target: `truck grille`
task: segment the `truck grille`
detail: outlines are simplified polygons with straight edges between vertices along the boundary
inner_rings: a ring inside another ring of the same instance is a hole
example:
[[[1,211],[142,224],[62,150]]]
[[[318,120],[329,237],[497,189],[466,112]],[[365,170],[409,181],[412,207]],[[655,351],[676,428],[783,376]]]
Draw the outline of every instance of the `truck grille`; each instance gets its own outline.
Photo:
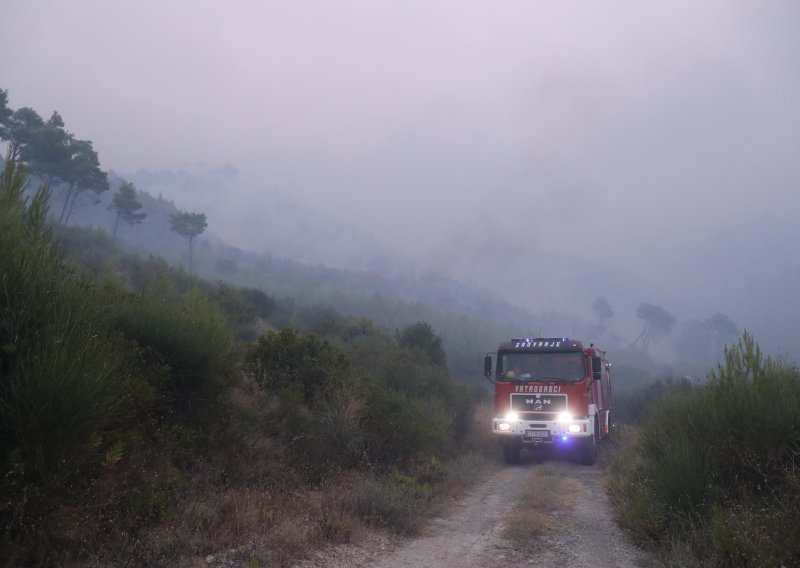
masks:
[[[519,415],[520,419],[525,420],[556,421],[559,413],[545,412],[520,412]],[[536,428],[543,428],[547,426],[543,425],[533,425],[532,423],[531,427]]]

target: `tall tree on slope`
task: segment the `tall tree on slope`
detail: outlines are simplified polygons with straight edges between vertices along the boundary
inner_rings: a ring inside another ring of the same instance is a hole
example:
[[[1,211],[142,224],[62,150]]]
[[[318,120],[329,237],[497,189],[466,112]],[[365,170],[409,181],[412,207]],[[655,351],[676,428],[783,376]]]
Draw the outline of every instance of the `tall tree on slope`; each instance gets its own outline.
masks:
[[[193,275],[193,242],[195,238],[203,232],[207,227],[206,215],[201,213],[193,213],[180,211],[176,214],[171,215],[171,228],[174,232],[188,240],[189,244],[189,273]]]
[[[647,303],[641,303],[635,312],[638,318],[644,320],[644,326],[640,334],[632,345],[635,346],[639,344],[642,352],[646,352],[650,345],[660,337],[665,336],[669,334],[676,320],[670,313],[660,306]]]
[[[142,222],[147,216],[147,214],[138,210],[142,208],[141,204],[137,199],[135,186],[130,182],[125,182],[120,187],[117,192],[113,197],[112,202],[108,208],[116,213],[115,221],[112,236],[115,239],[120,219],[131,227]]]
[[[612,308],[608,302],[605,296],[598,296],[592,304],[592,308],[598,318],[599,327],[604,327],[604,321],[612,317],[614,313]]]
[[[69,157],[61,173],[61,178],[68,186],[60,219],[63,223],[67,224],[77,201],[85,192],[90,191],[97,195],[109,189],[107,174],[100,169],[98,154],[93,148],[91,141],[77,140],[73,138],[68,142]],[[99,200],[95,199],[95,203]]]

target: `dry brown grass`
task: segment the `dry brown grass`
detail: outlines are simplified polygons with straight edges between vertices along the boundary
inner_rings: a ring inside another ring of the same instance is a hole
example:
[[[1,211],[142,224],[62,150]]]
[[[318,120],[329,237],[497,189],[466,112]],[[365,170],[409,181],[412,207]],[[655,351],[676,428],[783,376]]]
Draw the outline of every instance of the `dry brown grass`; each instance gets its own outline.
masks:
[[[580,482],[565,475],[565,469],[570,465],[557,463],[548,463],[537,467],[536,471],[527,482],[514,508],[507,516],[503,535],[517,547],[527,553],[533,553],[538,548],[538,539],[552,531],[558,530],[563,527],[563,521],[558,520],[553,514],[558,509],[575,505],[586,490]]]
[[[429,455],[399,471],[346,470],[332,473],[317,486],[312,486],[291,464],[284,443],[266,434],[259,421],[259,409],[270,402],[245,384],[231,393],[232,418],[223,430],[188,441],[162,443],[129,451],[122,460],[88,486],[83,500],[51,512],[42,532],[34,537],[48,550],[36,559],[23,550],[3,565],[116,566],[207,566],[206,557],[214,556],[211,566],[233,565],[288,566],[327,544],[352,542],[371,530],[387,530],[396,534],[413,534],[426,519],[481,478],[492,462],[484,448],[490,446],[486,416],[479,413],[468,445],[474,449],[444,462]]]

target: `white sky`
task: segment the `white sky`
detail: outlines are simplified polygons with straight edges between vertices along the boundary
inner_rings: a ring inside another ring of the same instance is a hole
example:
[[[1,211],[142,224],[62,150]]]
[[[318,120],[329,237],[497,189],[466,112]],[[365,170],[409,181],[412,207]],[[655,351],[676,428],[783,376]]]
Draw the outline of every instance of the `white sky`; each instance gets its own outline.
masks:
[[[104,168],[119,171],[174,169],[199,160],[236,165],[251,189],[230,196],[230,208],[244,208],[267,185],[371,233],[406,254],[451,262],[456,272],[509,242],[574,253],[592,254],[647,274],[710,230],[766,216],[797,216],[800,173],[800,3],[793,1],[680,0],[556,1],[518,0],[351,0],[215,1],[3,0],[0,42],[0,88],[9,89],[11,107],[31,106],[44,116],[58,109],[71,132],[94,142]]]

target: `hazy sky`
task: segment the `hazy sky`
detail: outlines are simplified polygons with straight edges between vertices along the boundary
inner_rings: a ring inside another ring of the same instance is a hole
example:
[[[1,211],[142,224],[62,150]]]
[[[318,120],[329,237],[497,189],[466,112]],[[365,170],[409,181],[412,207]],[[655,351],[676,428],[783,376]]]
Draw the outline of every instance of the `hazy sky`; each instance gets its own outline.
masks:
[[[94,142],[104,168],[119,171],[174,169],[199,160],[234,164],[253,189],[230,196],[232,206],[242,207],[268,186],[372,233],[406,254],[449,262],[458,270],[508,244],[585,254],[649,273],[711,230],[769,216],[798,216],[800,170],[800,2],[786,1],[685,0],[551,1],[361,0],[210,1],[2,0],[0,46],[0,87],[9,90],[11,107],[31,106],[45,116],[57,108],[71,131]]]

